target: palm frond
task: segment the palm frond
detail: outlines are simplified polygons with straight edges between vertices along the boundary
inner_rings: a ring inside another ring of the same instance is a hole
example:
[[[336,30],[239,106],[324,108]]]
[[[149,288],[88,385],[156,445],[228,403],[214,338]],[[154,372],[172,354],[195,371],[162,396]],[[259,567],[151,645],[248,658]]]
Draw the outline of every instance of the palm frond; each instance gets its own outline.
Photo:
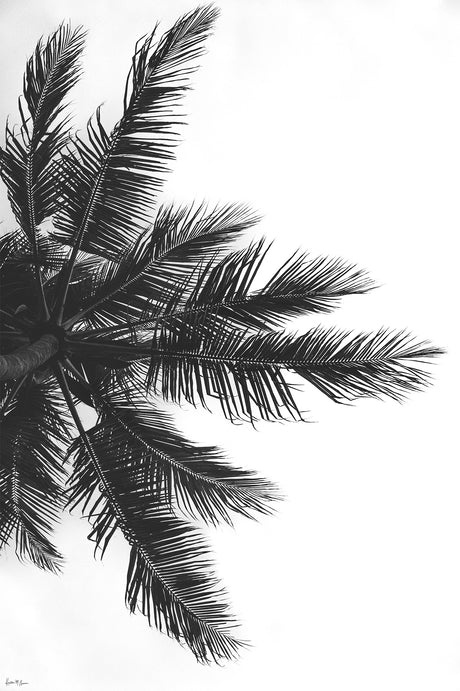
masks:
[[[20,229],[4,234],[0,239],[0,279],[2,290],[2,308],[0,312],[0,324],[2,329],[17,326],[14,315],[21,306],[35,306],[38,310],[38,305],[33,288],[34,280],[30,265],[22,263],[22,257],[31,251],[31,246],[26,235]],[[13,321],[9,318],[8,313],[13,315]]]
[[[1,422],[0,477],[0,548],[4,547],[14,534],[16,539],[16,552],[21,559],[29,559],[40,568],[56,572],[60,570],[62,557],[50,540],[53,528],[64,503],[63,488],[64,473],[63,468],[64,444],[68,439],[69,430],[61,400],[51,379],[38,384],[30,379],[10,402],[4,411]],[[4,390],[5,399],[9,393]]]
[[[179,314],[173,312],[165,317],[170,322],[181,315],[200,312],[209,315],[217,315],[240,326],[262,330],[282,324],[288,319],[308,313],[330,312],[341,297],[346,295],[366,292],[370,287],[370,281],[365,273],[339,259],[317,258],[309,261],[305,254],[295,255],[285,263],[262,289],[251,292],[253,284],[267,251],[263,240],[241,251],[230,254],[217,264],[208,264],[200,273],[194,289]]]
[[[244,205],[231,205],[217,206],[210,209],[203,203],[186,208],[169,206],[160,208],[151,229],[141,234],[132,247],[115,261],[101,262],[90,283],[86,285],[81,309],[73,317],[65,321],[66,328],[84,318],[91,326],[100,327],[118,325],[122,322],[155,316],[170,305],[177,305],[177,301],[184,295],[184,285],[193,286],[194,277],[198,278],[198,267],[219,257],[232,241],[258,221],[257,215]]]
[[[30,245],[27,237],[19,228],[14,231],[6,232],[0,236],[0,270],[2,270],[5,265],[9,265],[11,261],[19,257],[30,249]]]
[[[190,443],[175,428],[170,417],[140,393],[132,390],[127,395],[120,392],[120,382],[116,381],[111,393],[103,396],[97,390],[89,388],[81,375],[72,368],[76,376],[76,381],[83,389],[92,391],[94,402],[101,411],[101,417],[93,432],[98,438],[100,446],[115,458],[124,456],[126,464],[150,489],[152,501],[164,500],[175,505],[193,517],[215,525],[222,520],[231,524],[230,511],[252,518],[254,513],[271,514],[271,502],[279,498],[273,484],[257,476],[252,472],[233,467],[223,459],[222,452],[215,447],[202,447]],[[131,390],[134,386],[132,378],[130,382]]]
[[[297,253],[284,264],[261,290],[252,295],[247,295],[247,300],[251,305],[252,310],[262,310],[263,318],[275,326],[282,324],[286,317],[296,317],[306,313],[326,313],[332,311],[343,297],[354,294],[364,294],[374,285],[366,272],[339,258],[318,257],[311,259],[306,253]]]
[[[79,312],[82,308],[88,296],[92,291],[95,279],[103,270],[102,266],[106,261],[83,252],[78,254],[77,260],[73,270],[72,279],[68,285],[65,308],[63,312],[63,318],[69,317]],[[69,257],[68,248],[66,248],[63,261],[59,270],[48,277],[45,282],[45,289],[48,301],[53,312],[56,308],[58,295],[58,289],[61,284],[64,271]],[[64,248],[63,244],[57,243],[62,248]],[[51,236],[54,241],[54,235]]]
[[[62,246],[52,241],[46,233],[39,231],[36,235],[36,251],[34,252],[26,235],[19,228],[12,232],[7,233],[0,238],[0,275],[1,293],[0,326],[2,337],[0,341],[0,349],[2,353],[10,352],[21,345],[21,339],[25,338],[37,316],[41,313],[40,295],[36,289],[36,278],[34,270],[39,267],[43,281],[43,286],[47,294],[47,283],[63,264],[65,255]]]
[[[287,368],[298,373],[335,402],[342,403],[360,398],[381,398],[385,396],[397,401],[403,400],[409,393],[421,390],[431,382],[431,375],[427,368],[430,361],[443,353],[443,349],[434,346],[428,342],[419,342],[410,333],[382,328],[374,334],[364,333],[355,335],[350,332],[333,329],[317,328],[300,337],[286,348],[279,341],[277,356],[285,360]]]
[[[140,48],[136,48],[130,73],[131,84],[127,87],[122,118],[109,135],[103,126],[97,110],[95,121],[88,124],[88,144],[77,138],[66,162],[68,169],[67,184],[62,188],[66,203],[56,218],[57,232],[62,241],[95,254],[116,260],[122,252],[128,249],[150,221],[154,199],[163,182],[177,141],[177,133],[173,130],[177,122],[172,115],[185,91],[196,60],[203,52],[203,42],[210,33],[217,11],[210,6],[191,11],[184,16],[154,45],[155,31],[148,36]]]
[[[418,390],[429,382],[429,376],[423,364],[443,351],[426,343],[417,343],[410,334],[382,329],[375,334],[357,334],[331,329],[315,328],[300,336],[282,332],[273,332],[248,335],[231,328],[216,328],[212,336],[184,320],[181,329],[168,330],[165,326],[152,343],[149,383],[166,398],[178,401],[184,399],[194,404],[198,401],[205,405],[207,396],[218,397],[227,417],[232,418],[241,416],[253,419],[257,413],[266,419],[283,417],[283,408],[294,418],[302,417],[282,373],[285,370],[297,373],[336,402],[350,401],[360,397],[380,398],[385,395],[398,401],[411,391]],[[139,359],[147,352],[147,347],[137,347]],[[136,347],[126,345],[126,350],[135,353]]]
[[[57,243],[49,233],[39,230],[36,235],[37,249],[37,253],[34,257],[30,243],[27,237],[19,227],[15,230],[4,234],[0,239],[0,272],[4,272],[11,268],[18,274],[18,270],[22,271],[26,268],[38,265],[42,270],[46,284],[46,282],[53,274],[61,269],[69,250],[64,249],[61,244]]]
[[[225,594],[215,576],[208,557],[209,550],[198,530],[174,516],[168,504],[163,501],[152,501],[151,487],[144,480],[143,473],[135,473],[135,462],[129,455],[114,456],[111,449],[105,448],[105,437],[97,427],[87,432],[75,416],[81,437],[72,447],[74,469],[70,481],[70,506],[82,505],[92,525],[90,537],[104,553],[111,538],[119,528],[131,546],[127,578],[126,602],[133,613],[138,608],[157,628],[180,641],[185,641],[200,662],[236,657],[241,644],[230,632],[236,623],[228,610]],[[60,375],[69,406],[75,412],[64,376]]]
[[[127,576],[126,602],[132,613],[139,607],[142,613],[161,630],[180,642],[185,642],[200,662],[206,662],[237,658],[245,644],[232,635],[237,622],[229,615],[225,592],[214,574],[208,557],[210,549],[198,531],[172,515],[167,507],[158,506],[142,522],[142,529],[138,534],[140,540],[132,545]]]
[[[240,327],[263,330],[283,324],[286,320],[305,314],[331,311],[345,295],[366,293],[373,286],[365,272],[339,259],[318,258],[309,260],[305,254],[295,255],[282,266],[263,288],[253,291],[254,281],[268,250],[263,239],[242,250],[232,252],[216,263],[217,250],[205,264],[206,252],[202,252],[202,261],[198,263],[198,257],[189,252],[186,258],[176,264],[183,269],[175,274],[169,249],[161,258],[136,263],[135,252],[113,266],[112,278],[106,273],[97,280],[95,294],[88,296],[89,307],[83,309],[81,316],[87,316],[92,325],[100,327],[100,336],[122,337],[132,334],[134,342],[149,337],[146,332],[166,323],[172,328],[191,315],[202,314],[202,320],[220,318],[227,323],[231,322]],[[126,325],[101,327],[102,323],[110,324],[110,319],[123,318],[123,309]],[[163,264],[167,274],[162,276]],[[190,250],[190,242],[184,245]]]
[[[29,113],[25,114],[20,102],[22,125],[18,132],[6,126],[6,149],[1,151],[1,175],[7,187],[9,199],[20,227],[34,246],[37,227],[48,217],[56,211],[58,189],[55,172],[56,159],[68,137],[68,121],[63,115],[63,100],[79,78],[80,70],[78,62],[83,46],[84,34],[80,28],[72,30],[70,26],[63,24],[49,38],[45,44],[40,40],[34,53],[27,63],[24,79],[24,97]]]

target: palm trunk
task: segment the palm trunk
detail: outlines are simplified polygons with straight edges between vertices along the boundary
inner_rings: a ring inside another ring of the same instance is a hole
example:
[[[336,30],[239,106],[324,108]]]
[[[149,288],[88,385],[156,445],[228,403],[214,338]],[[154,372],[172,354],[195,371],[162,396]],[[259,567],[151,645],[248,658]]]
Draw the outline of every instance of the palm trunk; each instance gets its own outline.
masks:
[[[0,381],[5,381],[19,378],[33,371],[38,367],[48,361],[59,350],[59,342],[57,337],[51,334],[45,334],[36,341],[26,346],[20,348],[13,353],[5,355],[0,355]]]

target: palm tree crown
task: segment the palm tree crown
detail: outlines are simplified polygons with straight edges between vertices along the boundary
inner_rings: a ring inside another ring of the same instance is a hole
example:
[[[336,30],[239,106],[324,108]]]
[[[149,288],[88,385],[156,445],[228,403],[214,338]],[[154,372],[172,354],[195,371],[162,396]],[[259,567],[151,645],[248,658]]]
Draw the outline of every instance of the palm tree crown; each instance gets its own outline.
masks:
[[[263,240],[235,252],[229,245],[259,220],[243,205],[177,207],[155,203],[174,154],[180,103],[218,11],[203,6],[182,17],[158,40],[156,30],[137,44],[125,88],[123,115],[110,133],[104,128],[99,109],[88,123],[85,138],[72,132],[64,101],[80,75],[79,63],[85,32],[63,24],[45,41],[40,41],[26,65],[19,128],[6,127],[6,143],[1,152],[1,172],[18,227],[0,238],[0,268],[2,281],[0,375],[2,441],[0,469],[0,549],[14,539],[18,556],[54,573],[60,570],[63,558],[51,540],[60,509],[79,507],[88,516],[96,549],[103,555],[114,532],[120,531],[130,545],[125,601],[131,611],[141,610],[159,629],[187,644],[200,661],[235,657],[240,647],[225,594],[213,573],[209,550],[194,519],[210,524],[231,523],[233,513],[251,517],[270,512],[278,494],[273,484],[252,472],[231,466],[217,447],[192,444],[175,427],[160,400],[206,405],[215,398],[229,420],[304,419],[285,374],[296,373],[337,403],[382,395],[397,399],[427,383],[426,362],[441,351],[427,343],[418,343],[407,333],[383,330],[371,335],[315,327],[298,336],[281,329],[286,320],[303,314],[329,312],[344,295],[368,292],[372,285],[364,272],[340,260],[296,254],[283,264],[265,286],[254,289],[254,280],[268,250]],[[97,411],[97,424],[85,431],[77,407],[81,401]],[[78,434],[69,447],[68,440],[72,431]]]

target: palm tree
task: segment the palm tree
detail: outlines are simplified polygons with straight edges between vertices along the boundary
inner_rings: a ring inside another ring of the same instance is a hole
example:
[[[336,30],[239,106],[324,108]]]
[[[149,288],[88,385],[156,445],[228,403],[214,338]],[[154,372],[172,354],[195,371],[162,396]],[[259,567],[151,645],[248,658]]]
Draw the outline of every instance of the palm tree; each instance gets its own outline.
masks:
[[[156,198],[173,156],[180,103],[218,12],[212,7],[202,7],[184,16],[157,41],[155,30],[137,44],[126,84],[122,117],[110,133],[104,128],[99,108],[88,124],[85,138],[71,132],[64,100],[80,75],[79,61],[85,32],[63,24],[45,41],[40,40],[26,67],[19,128],[6,127],[6,145],[1,151],[1,171],[18,227],[0,238],[0,262],[2,288],[0,369],[2,437],[0,475],[0,548],[15,540],[17,556],[51,572],[60,572],[63,558],[51,538],[61,508],[79,508],[88,516],[96,552],[103,555],[115,531],[121,532],[130,546],[125,602],[132,612],[139,610],[162,631],[188,645],[200,662],[235,657],[242,643],[235,637],[233,618],[209,559],[209,549],[197,524],[231,523],[233,513],[250,517],[271,512],[278,495],[273,484],[252,472],[231,466],[218,448],[191,443],[177,430],[162,401],[208,405],[216,398],[228,420],[304,419],[286,375],[299,375],[339,404],[363,397],[399,399],[428,383],[427,361],[442,351],[426,343],[417,343],[409,334],[383,329],[372,335],[314,327],[299,336],[280,329],[288,318],[331,311],[343,296],[366,292],[373,286],[364,272],[341,260],[294,254],[263,287],[252,287],[268,248],[263,240],[232,252],[230,245],[259,220],[246,206],[156,206]],[[79,415],[81,401],[97,411],[97,423],[87,431]]]

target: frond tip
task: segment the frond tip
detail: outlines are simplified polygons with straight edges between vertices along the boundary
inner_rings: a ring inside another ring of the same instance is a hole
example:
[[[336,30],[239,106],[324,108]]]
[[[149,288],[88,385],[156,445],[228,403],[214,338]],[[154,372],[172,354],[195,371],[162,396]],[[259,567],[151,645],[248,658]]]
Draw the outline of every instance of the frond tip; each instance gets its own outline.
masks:
[[[138,608],[159,629],[180,642],[185,642],[200,662],[218,661],[224,659],[235,659],[244,644],[231,635],[236,623],[227,613],[228,606],[225,600],[225,593],[212,573],[207,557],[207,546],[194,529],[172,517],[168,510],[158,508],[150,520],[149,548],[141,548],[137,545],[132,545],[127,575],[126,602],[132,613]]]
[[[218,397],[227,418],[248,417],[253,420],[258,412],[263,419],[284,418],[284,410],[294,419],[302,416],[292,396],[291,388],[285,380],[283,370],[294,372],[312,384],[335,402],[342,403],[365,397],[378,398],[385,396],[398,400],[403,399],[409,392],[419,390],[429,383],[430,375],[425,366],[428,361],[444,351],[427,343],[417,343],[411,334],[383,329],[374,334],[360,334],[317,327],[299,336],[283,332],[262,332],[251,336],[219,322],[213,327],[208,321],[204,330],[196,316],[192,319],[186,319],[172,330],[164,327],[152,343],[150,368],[148,378],[151,385],[166,398],[177,401],[184,399],[194,404],[197,399],[205,405],[207,396]]]
[[[79,59],[83,48],[85,34],[79,26],[74,30],[67,24],[63,24],[49,38],[45,44],[40,40],[33,55],[27,62],[24,80],[24,98],[29,112],[28,116],[19,100],[22,124],[19,131],[6,126],[6,147],[1,156],[1,173],[8,190],[9,199],[19,225],[34,246],[37,227],[57,210],[58,190],[56,171],[56,161],[69,135],[68,118],[64,116],[63,100],[80,77]]]
[[[253,519],[255,514],[272,514],[272,503],[280,499],[277,489],[273,483],[257,476],[254,472],[234,467],[223,459],[223,454],[218,448],[201,446],[191,443],[175,429],[170,416],[159,409],[155,403],[134,393],[128,397],[119,393],[104,397],[94,392],[93,397],[103,412],[96,426],[92,429],[91,438],[105,456],[124,460],[127,472],[137,476],[149,489],[152,501],[164,500],[187,515],[213,525],[225,522],[232,525],[231,512]]]
[[[66,204],[62,207],[56,220],[59,236],[62,241],[89,252],[116,260],[121,252],[125,251],[149,223],[157,194],[161,188],[174,153],[178,138],[175,125],[183,119],[177,113],[177,106],[188,87],[190,75],[196,68],[196,60],[203,52],[203,44],[212,29],[213,24],[218,12],[209,6],[196,9],[179,19],[155,45],[153,32],[135,53],[130,73],[132,93],[125,95],[125,107],[122,117],[110,133],[105,130],[98,109],[95,119],[88,124],[88,144],[77,137],[67,157],[68,175],[62,191]]]
[[[318,328],[298,338],[296,343],[297,347],[295,355],[299,363],[292,362],[292,369],[337,403],[352,401],[358,398],[381,398],[385,396],[401,402],[409,393],[421,390],[430,383],[431,375],[427,368],[428,363],[435,357],[440,355],[445,351],[427,342],[418,342],[414,336],[405,331],[398,331],[382,328],[376,334],[363,333],[356,335],[336,329]],[[288,352],[287,357],[293,354]]]
[[[74,471],[70,479],[70,503],[73,508],[80,503],[87,511],[92,527],[90,537],[102,551],[102,556],[115,531],[120,530],[131,547],[127,578],[126,601],[132,613],[138,609],[161,630],[180,641],[185,641],[199,661],[229,659],[236,656],[242,644],[230,633],[236,624],[229,610],[225,594],[214,574],[209,558],[209,548],[198,530],[175,516],[165,497],[154,493],[146,471],[136,466],[136,460],[128,451],[114,455],[111,447],[106,446],[107,437],[101,434],[97,426],[88,432],[84,430],[71,398],[65,376],[61,370],[60,381],[80,433],[80,439],[73,445]]]

